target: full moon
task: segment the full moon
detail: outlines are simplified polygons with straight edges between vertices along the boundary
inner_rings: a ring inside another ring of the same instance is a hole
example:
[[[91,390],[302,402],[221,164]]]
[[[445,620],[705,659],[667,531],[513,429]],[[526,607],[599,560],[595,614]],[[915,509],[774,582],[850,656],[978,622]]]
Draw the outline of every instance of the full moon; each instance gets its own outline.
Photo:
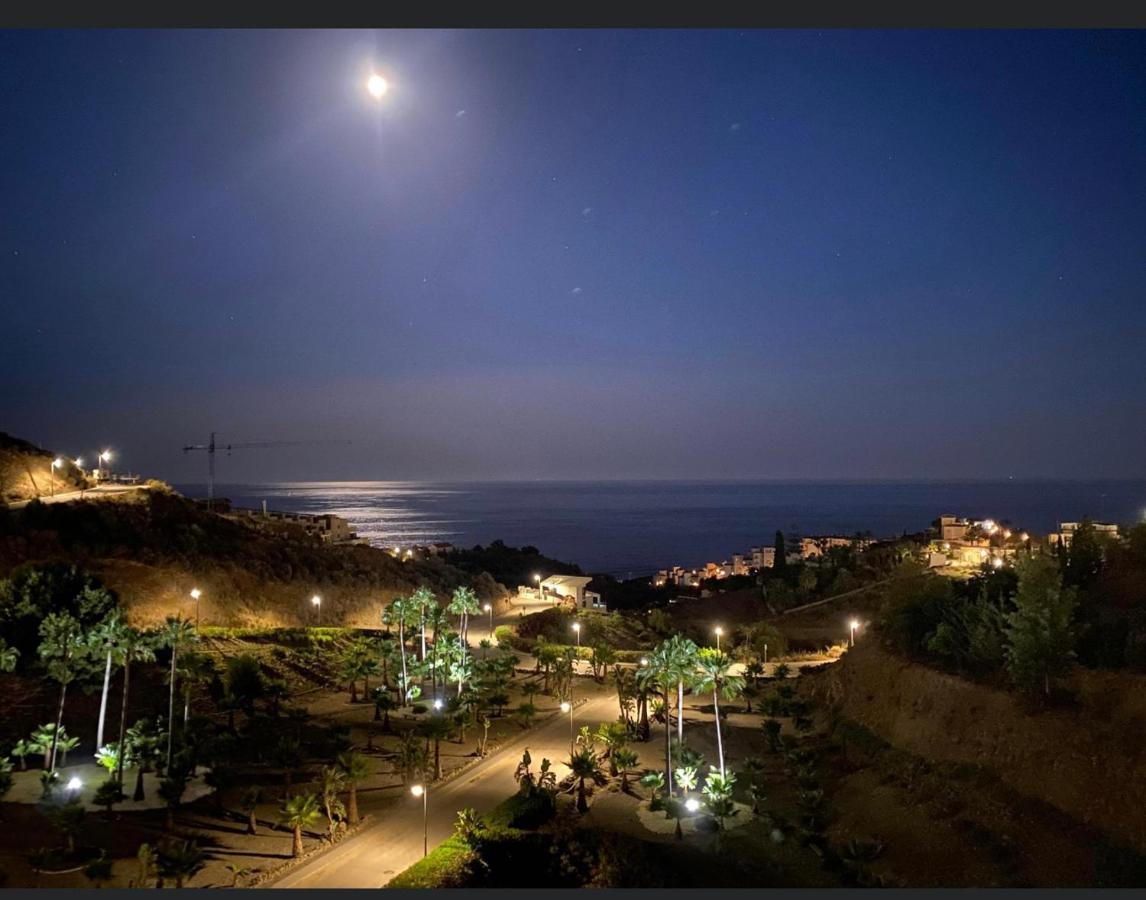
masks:
[[[388,84],[386,80],[378,74],[372,74],[368,80],[367,84],[367,88],[369,92],[374,98],[379,99],[388,91]]]

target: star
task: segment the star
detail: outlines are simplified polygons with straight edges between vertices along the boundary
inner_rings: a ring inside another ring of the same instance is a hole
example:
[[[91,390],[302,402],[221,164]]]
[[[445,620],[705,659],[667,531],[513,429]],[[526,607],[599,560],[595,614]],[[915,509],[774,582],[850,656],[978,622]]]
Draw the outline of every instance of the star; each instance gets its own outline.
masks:
[[[578,286],[578,287],[573,288],[571,292],[573,295],[577,295],[581,293],[582,293],[582,288]]]
[[[593,211],[593,207],[585,207],[582,211],[582,215],[588,217]]]

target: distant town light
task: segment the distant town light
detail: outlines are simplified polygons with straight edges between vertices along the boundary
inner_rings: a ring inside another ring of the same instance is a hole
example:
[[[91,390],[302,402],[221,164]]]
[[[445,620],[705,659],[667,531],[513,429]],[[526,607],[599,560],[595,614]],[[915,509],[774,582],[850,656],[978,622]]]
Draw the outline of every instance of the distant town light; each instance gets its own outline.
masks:
[[[54,468],[52,469],[61,467],[63,464],[63,459],[58,457],[52,461],[51,467]]]
[[[1024,542],[1028,541],[1030,538],[1028,532],[1024,532],[1020,535],[1020,539]]]
[[[83,463],[82,458],[77,458],[74,460],[74,464],[77,468],[81,468]]]
[[[992,566],[996,569],[1002,569],[1004,562],[1001,557],[995,557],[992,561]]]
[[[647,666],[649,665],[649,661],[647,657],[642,657],[640,660],[640,664],[642,667]]]

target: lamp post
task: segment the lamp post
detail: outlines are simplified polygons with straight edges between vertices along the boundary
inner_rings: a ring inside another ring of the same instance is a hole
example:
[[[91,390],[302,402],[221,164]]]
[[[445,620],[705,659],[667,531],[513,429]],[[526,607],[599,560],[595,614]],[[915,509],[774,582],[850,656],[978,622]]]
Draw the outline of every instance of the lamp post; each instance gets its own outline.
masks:
[[[110,461],[112,455],[110,449],[106,449],[97,456],[97,466],[99,470],[102,478],[103,464]]]
[[[54,470],[63,466],[63,459],[58,457],[51,462],[50,481],[51,495],[53,498],[55,493],[54,484],[55,477],[54,474]]]
[[[322,598],[317,594],[311,597],[311,602],[312,606],[315,610],[316,618],[316,624],[321,622],[321,608]]]
[[[574,622],[572,626],[576,636],[576,644],[579,650],[580,646],[580,638],[581,624],[578,622]]]
[[[86,485],[86,478],[84,475],[82,467],[83,462],[82,458],[78,457],[72,461],[75,466],[79,471],[81,478],[84,479],[81,483],[81,490],[80,488],[81,499],[83,498]]]
[[[544,598],[543,593],[543,589],[541,583],[541,575],[536,573],[533,575],[533,579],[537,585],[538,599],[541,602]]]
[[[195,626],[197,631],[199,630],[200,614],[200,601],[201,591],[196,587],[190,591],[190,596],[195,600],[196,610]]]
[[[859,622],[853,618],[850,623],[850,641],[849,646],[854,647],[855,643],[855,632],[859,626]]]
[[[490,603],[486,603],[482,609],[489,615],[489,639],[492,645],[493,637],[492,606]]]
[[[716,638],[716,648],[719,653],[720,650],[720,640],[723,633],[723,630],[721,626],[716,626],[714,630]]]
[[[571,762],[573,757],[575,744],[574,737],[574,728],[573,703],[570,700],[561,702],[560,706],[561,712],[568,712],[570,725],[570,746]]]
[[[424,829],[423,852],[424,859],[428,854],[428,792],[424,785],[416,784],[411,787],[411,792],[414,797],[421,797],[423,800],[423,819]]]

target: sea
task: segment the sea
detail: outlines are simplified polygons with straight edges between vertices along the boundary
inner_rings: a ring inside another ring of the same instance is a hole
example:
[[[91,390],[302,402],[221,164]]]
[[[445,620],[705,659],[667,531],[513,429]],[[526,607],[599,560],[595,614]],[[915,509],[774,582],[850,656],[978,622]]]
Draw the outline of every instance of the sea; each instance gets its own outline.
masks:
[[[727,559],[753,546],[772,545],[776,530],[799,535],[865,533],[881,539],[921,531],[942,514],[994,519],[1010,528],[1044,534],[1057,529],[1058,523],[1085,517],[1127,525],[1146,519],[1146,480],[1094,481],[704,481],[488,482],[466,483],[370,481],[216,484],[215,496],[229,499],[233,505],[296,512],[337,514],[347,519],[358,534],[381,548],[445,541],[465,548],[499,539],[512,546],[533,545],[548,557],[578,564],[584,571],[626,578],[645,577],[674,564],[690,567]],[[204,484],[175,485],[186,496],[205,497]]]

